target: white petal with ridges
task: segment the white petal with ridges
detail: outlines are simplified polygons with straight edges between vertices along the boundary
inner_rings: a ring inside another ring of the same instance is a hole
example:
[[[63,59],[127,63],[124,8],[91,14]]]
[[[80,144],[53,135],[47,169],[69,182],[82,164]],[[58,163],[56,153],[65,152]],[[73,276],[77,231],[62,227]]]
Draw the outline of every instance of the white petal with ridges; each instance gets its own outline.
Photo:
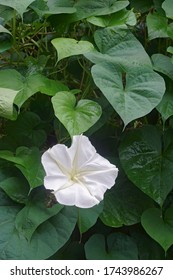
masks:
[[[118,173],[118,169],[106,159],[98,154],[87,137],[82,135],[78,136],[73,136],[72,144],[70,148],[68,148],[64,145],[58,144],[44,153],[42,157],[42,163],[46,172],[46,175],[44,181],[45,188],[52,190],[58,202],[65,205],[74,205],[83,208],[90,208],[99,203],[104,197],[105,192],[113,186]]]

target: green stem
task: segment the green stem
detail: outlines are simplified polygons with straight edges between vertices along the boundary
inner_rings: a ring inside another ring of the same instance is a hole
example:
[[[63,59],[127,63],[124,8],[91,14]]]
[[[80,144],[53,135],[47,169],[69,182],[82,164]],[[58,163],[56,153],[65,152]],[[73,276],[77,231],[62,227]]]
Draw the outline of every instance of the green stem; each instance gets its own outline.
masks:
[[[16,11],[14,10],[12,22],[12,36],[13,34],[14,45],[16,45]]]

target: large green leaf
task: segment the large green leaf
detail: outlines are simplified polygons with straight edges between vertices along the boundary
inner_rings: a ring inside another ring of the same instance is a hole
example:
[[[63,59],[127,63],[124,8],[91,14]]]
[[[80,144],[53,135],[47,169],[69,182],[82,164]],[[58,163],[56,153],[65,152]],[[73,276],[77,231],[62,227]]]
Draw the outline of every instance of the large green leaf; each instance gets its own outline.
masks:
[[[29,192],[30,189],[28,184],[25,178],[14,177],[10,177],[0,182],[0,186],[11,199],[19,203],[26,203],[28,198]]]
[[[20,214],[21,207],[11,205],[9,201],[1,195],[1,190],[0,192],[1,202],[0,211],[0,234],[1,238],[0,247],[0,259],[3,260],[18,259],[22,260],[31,259],[47,259],[63,246],[68,240],[75,226],[77,219],[77,213],[75,207],[64,207],[60,212],[43,223],[36,229],[30,241],[28,241],[23,234],[23,230],[19,231],[16,229],[15,222],[16,216]]]
[[[21,0],[23,1],[19,0],[0,0],[0,5],[2,5],[10,7],[14,9],[22,16],[23,16],[23,14],[26,10],[29,5],[33,2],[35,1],[33,0]]]
[[[85,250],[86,258],[90,260],[131,260],[138,259],[138,251],[137,247],[132,238],[122,233],[114,233],[110,235],[109,235],[107,239],[107,242],[105,242],[105,237],[101,234],[96,234],[92,235],[85,245]]]
[[[19,91],[17,91],[12,89],[6,88],[2,88],[1,86],[0,91],[0,116],[6,118],[10,119],[12,120],[16,118],[17,113],[13,106],[13,103]]]
[[[163,122],[164,122],[170,117],[173,115],[173,94],[172,89],[173,85],[173,81],[169,80],[168,82],[167,80],[166,88],[167,88],[165,93],[160,103],[158,104],[157,109],[161,115],[162,117]]]
[[[20,146],[24,146],[31,147],[35,146],[39,147],[43,145],[43,144],[46,140],[47,136],[45,131],[44,131],[42,127],[42,123],[40,117],[36,114],[32,112],[24,112],[20,113],[17,119],[17,120],[9,122],[8,123],[6,127],[7,136],[3,138],[5,138],[6,142],[7,140],[11,146],[11,148],[14,147],[15,149]]]
[[[101,219],[104,224],[111,227],[120,227],[124,225],[129,226],[140,222],[141,216],[144,210],[148,208],[153,206],[153,201],[131,183],[126,177],[123,172],[119,172],[119,174],[115,186],[105,194],[104,203],[104,207],[103,211],[100,216]]]
[[[166,16],[169,18],[173,19],[173,1],[171,0],[165,0],[162,5],[162,7],[166,13]]]
[[[44,190],[38,189],[36,193],[32,194],[31,195],[31,196],[27,202],[25,207],[17,214],[15,222],[15,225],[18,231],[23,234],[28,241],[30,241],[33,234],[40,224],[41,224],[47,220],[51,217],[59,213],[63,207],[63,206],[57,203],[50,208],[46,206],[46,202],[49,198],[46,197],[46,194]]]
[[[160,210],[156,208],[148,208],[143,214],[141,220],[142,225],[148,234],[163,247],[164,250],[167,251],[169,247],[173,244],[173,208],[168,208],[164,214],[163,217]]]
[[[19,147],[16,151],[15,156],[12,152],[8,151],[0,151],[0,158],[1,158],[14,163],[17,168],[21,171],[28,181],[30,188],[34,188],[43,184],[43,180],[45,173],[41,163],[41,157],[39,149],[35,147],[31,148],[23,147]]]
[[[131,64],[131,68],[135,67],[135,65],[141,65],[142,67],[146,66],[151,68],[151,62],[149,57],[142,45],[136,38],[129,30],[119,29],[115,27],[108,27],[110,28],[101,29],[97,30],[94,34],[94,39],[99,51],[93,50],[95,51],[85,54],[86,57],[94,63],[99,64],[97,63],[102,63],[105,61],[111,63],[115,62],[116,63],[129,66],[127,65]]]
[[[95,224],[99,216],[103,209],[103,203],[98,203],[100,204],[88,209],[78,208],[78,226],[81,234],[85,232]]]
[[[12,36],[12,34],[5,28],[1,25],[0,26],[0,53],[5,51],[9,49],[10,47],[11,49],[13,39]]]
[[[117,26],[122,26],[126,28],[126,24],[132,26],[136,24],[136,18],[134,13],[132,10],[130,11],[124,9],[122,10],[112,14],[101,16],[94,16],[87,18],[87,21],[93,24],[94,25],[102,27]]]
[[[64,58],[75,55],[84,54],[90,52],[94,50],[94,46],[90,42],[86,41],[78,41],[74,39],[70,38],[56,38],[51,41],[53,45],[56,49],[58,53],[58,61],[62,60]]]
[[[162,142],[162,137],[161,133],[157,127],[151,126],[146,126],[129,132],[126,134],[121,143],[119,153],[121,162],[124,169],[127,175],[132,182],[145,193],[158,203],[162,205],[169,192],[173,189],[172,180],[173,160],[172,162],[173,154],[173,143],[172,139],[169,139],[169,143],[163,147]]]
[[[95,16],[106,15],[114,13],[123,9],[128,6],[129,2],[130,1],[120,0],[100,0],[96,1],[88,0],[90,1],[81,0],[79,2],[78,0],[74,6],[75,7],[77,11],[72,17],[73,21],[76,20],[80,20],[84,18],[87,18],[91,16]]]
[[[158,105],[162,98],[164,94],[165,90],[165,84],[163,78],[151,69],[147,67],[133,66],[129,63],[129,65],[121,65],[105,62],[96,65],[92,67],[92,75],[95,83],[99,88],[108,100],[115,110],[120,116],[124,122],[125,126],[131,121],[143,116],[144,116],[150,112]]]
[[[168,22],[167,18],[163,16],[158,13],[154,12],[156,13],[149,13],[147,16],[147,20],[148,36],[149,40],[151,40],[157,38],[164,38],[169,37],[167,33],[168,23]]]
[[[47,0],[47,4],[48,8],[49,9],[47,13],[54,14],[70,14],[76,12],[76,10],[73,6],[73,2],[75,1],[67,0]]]
[[[159,54],[156,54],[152,55],[151,59],[152,59],[153,66],[154,70],[155,70],[162,73],[167,76],[172,80],[173,80],[173,65],[171,61],[171,58],[165,55],[161,54],[157,53]]]
[[[68,88],[60,82],[53,80],[51,80],[44,76],[40,74],[32,74],[25,77],[24,77],[17,71],[13,69],[10,69],[6,70],[1,70],[0,73],[0,89],[2,93],[0,98],[2,98],[3,96],[3,90],[5,87],[4,95],[4,103],[8,101],[9,98],[9,103],[11,107],[9,108],[11,109],[13,103],[17,105],[20,108],[26,100],[36,93],[39,92],[52,96],[56,93],[61,90],[68,90]],[[3,98],[1,103],[3,104]],[[11,91],[13,90],[14,92]],[[4,107],[5,109],[5,104]]]
[[[76,99],[74,95],[70,92],[58,92],[53,98],[52,96],[52,101],[56,117],[59,119],[68,131],[71,136],[80,134],[88,130],[91,126],[95,124],[100,117],[102,112],[101,108],[99,104],[93,101],[84,99],[79,101],[76,105]]]

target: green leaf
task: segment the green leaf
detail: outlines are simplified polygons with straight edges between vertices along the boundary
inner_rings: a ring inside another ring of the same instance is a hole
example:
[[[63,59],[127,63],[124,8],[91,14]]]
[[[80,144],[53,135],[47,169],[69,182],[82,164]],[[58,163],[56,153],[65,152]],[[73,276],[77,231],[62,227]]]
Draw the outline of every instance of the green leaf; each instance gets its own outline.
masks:
[[[74,7],[78,11],[72,16],[73,21],[77,21],[82,19],[85,18],[92,16],[108,15],[114,13],[123,9],[128,6],[129,2],[130,1],[120,0],[102,0],[94,1],[90,0],[86,2],[85,0],[80,0],[79,2],[78,0],[74,6]]]
[[[76,9],[71,5],[73,5],[73,1],[69,0],[48,0],[47,3],[47,5],[49,9],[47,13],[54,14],[70,14],[76,12]]]
[[[45,191],[38,189],[37,193],[32,195],[32,194],[25,207],[17,214],[15,222],[16,229],[29,241],[30,241],[33,235],[33,234],[40,224],[41,224],[47,220],[51,217],[56,215],[57,214],[62,210],[63,206],[59,204],[56,204],[49,208],[46,207],[46,195]]]
[[[156,73],[151,69],[147,67],[135,66],[132,67],[131,64],[127,65],[120,65],[108,63],[104,62],[96,65],[92,67],[92,75],[95,83],[105,96],[117,113],[119,114],[123,121],[125,126],[130,122],[149,113],[158,105],[162,98],[164,94],[165,90],[165,84],[163,78]]]
[[[147,15],[147,19],[146,19],[148,31],[148,36],[149,40],[151,40],[157,38],[165,38],[169,37],[167,33],[168,23],[168,22],[167,18],[155,12],[156,13],[150,13]]]
[[[121,26],[126,27],[126,23],[128,25],[132,25],[132,26],[136,24],[136,19],[135,15],[132,10],[130,11],[124,9],[118,12],[111,14],[103,16],[94,16],[87,18],[87,21],[93,24],[94,25],[101,27],[117,26]]]
[[[104,236],[100,234],[96,234],[92,235],[85,245],[85,250],[86,258],[89,260],[133,260],[138,259],[138,251],[137,247],[132,238],[122,233],[114,233],[110,235],[109,235],[106,242],[105,243],[105,238]],[[106,245],[107,242],[107,246]]]
[[[139,188],[145,193],[162,206],[164,201],[169,193],[172,189],[172,175],[173,163],[172,159],[173,155],[173,140],[169,141],[169,144],[162,148],[162,136],[158,128],[153,126],[146,126],[129,132],[126,134],[121,143],[119,151],[120,160],[123,168],[129,179]]]
[[[18,93],[18,91],[12,89],[4,88],[1,87],[0,90],[0,116],[5,118],[10,119],[12,120],[16,118],[16,114],[17,114],[14,108],[13,109],[13,104],[14,100]]]
[[[78,41],[74,39],[70,38],[56,38],[51,41],[53,45],[56,49],[58,53],[58,61],[62,60],[63,58],[70,57],[70,56],[84,54],[90,52],[94,50],[94,46],[90,42],[86,41]]]
[[[161,260],[165,259],[165,253],[162,247],[143,230],[143,228],[139,227],[140,228],[133,227],[135,228],[130,228],[130,236],[134,238],[136,245],[137,243],[139,259],[142,260]]]
[[[147,233],[156,241],[160,244],[165,251],[166,252],[173,243],[173,208],[168,208],[164,214],[163,218],[161,212],[159,209],[155,208],[151,208],[146,210],[143,214],[141,218],[141,221],[142,225]]]
[[[2,5],[10,7],[16,10],[21,16],[22,17],[24,12],[26,12],[28,6],[33,2],[35,1],[33,0],[21,0],[23,1],[19,0],[0,0],[0,5]]]
[[[12,152],[6,151],[0,151],[0,158],[4,159],[11,162],[15,163],[15,166],[20,170],[27,180],[30,186],[30,188],[34,188],[43,184],[43,180],[45,173],[41,163],[41,157],[39,149],[35,147],[31,148],[23,147],[19,147],[16,151],[16,152],[15,156]]]
[[[19,110],[24,103],[24,102],[34,94],[38,92],[51,96],[55,95],[58,92],[64,90],[68,90],[68,87],[64,85],[59,81],[51,80],[44,76],[40,74],[36,74],[30,75],[25,78],[20,73],[13,69],[6,70],[1,70],[0,73],[0,116],[13,120],[17,118],[17,111],[13,108],[13,104],[17,105]]]
[[[171,0],[165,0],[162,5],[162,9],[163,8],[165,12],[167,17],[173,19],[173,1]]]
[[[99,51],[95,50],[89,53],[85,54],[85,57],[92,61],[94,63],[99,64],[104,62],[115,63],[122,65],[127,65],[131,64],[131,69],[137,65],[141,65],[141,68],[145,67],[152,68],[151,62],[149,57],[142,45],[136,38],[129,30],[119,29],[115,27],[106,28],[97,30],[94,34],[94,39]]]
[[[105,194],[104,203],[104,208],[100,216],[101,219],[104,224],[111,227],[120,227],[124,225],[129,226],[140,222],[141,216],[145,209],[153,206],[153,201],[131,183],[121,171],[119,174],[115,186]]]
[[[29,190],[29,186],[26,180],[22,178],[16,177],[10,177],[0,182],[0,186],[11,199],[19,203],[26,203],[26,202],[28,198]]]
[[[1,25],[0,26],[0,53],[5,51],[11,48],[13,39],[12,36],[12,34],[5,28]]]
[[[16,229],[15,222],[16,216],[19,212],[21,208],[17,206],[0,206],[0,234],[1,238],[0,247],[0,259],[8,260],[12,259],[17,260],[25,260],[29,259],[36,260],[40,260],[47,259],[63,246],[69,239],[74,228],[76,224],[77,219],[77,215],[76,208],[70,207],[64,207],[59,213],[43,223],[38,227],[31,238],[30,242],[25,238],[22,232],[20,232]]]
[[[79,101],[76,105],[76,99],[74,95],[70,92],[59,92],[52,98],[52,102],[55,113],[56,116],[65,127],[68,131],[70,135],[71,136],[80,134],[88,130],[91,126],[95,124],[100,117],[102,112],[101,108],[99,104],[93,101],[84,99]]]
[[[172,80],[173,80],[173,65],[171,61],[171,58],[162,54],[155,54],[151,56],[152,61],[154,70],[155,70],[162,73],[167,76]]]
[[[38,147],[42,146],[46,139],[47,138],[46,133],[42,128],[42,123],[40,117],[36,114],[32,112],[24,112],[20,113],[17,119],[17,120],[9,122],[7,125],[6,129],[7,135],[7,140],[11,140],[11,147],[14,147],[15,149],[20,146],[24,146],[24,145],[28,147],[36,146]]]
[[[40,74],[32,74],[34,75],[30,75],[25,78],[24,79],[21,75],[21,79],[23,82],[22,89],[16,97],[14,103],[19,107],[21,107],[25,101],[29,98],[34,94],[38,92],[51,96],[55,95],[56,93],[62,90],[68,90],[68,87],[64,85],[60,82],[59,81],[51,80],[44,76]]]
[[[153,6],[153,0],[132,0],[130,1],[131,7],[132,7],[137,11],[140,13],[144,13],[150,10]]]
[[[81,234],[85,232],[93,226],[96,222],[99,216],[103,209],[103,203],[98,203],[100,204],[88,209],[78,208],[78,226]]]
[[[172,90],[173,82],[169,80],[169,82],[167,82],[167,88],[165,93],[160,103],[158,104],[157,109],[161,115],[164,123],[169,117],[171,117],[173,114],[173,95]]]

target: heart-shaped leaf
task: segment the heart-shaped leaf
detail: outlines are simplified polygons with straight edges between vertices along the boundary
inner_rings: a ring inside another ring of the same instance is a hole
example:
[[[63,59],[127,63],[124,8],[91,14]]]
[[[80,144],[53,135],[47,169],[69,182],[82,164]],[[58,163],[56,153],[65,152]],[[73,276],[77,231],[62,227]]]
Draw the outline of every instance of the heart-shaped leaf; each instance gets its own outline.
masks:
[[[168,208],[165,213],[163,217],[162,218],[162,214],[160,210],[156,208],[148,208],[143,214],[141,218],[141,221],[142,225],[147,233],[156,241],[162,246],[165,251],[167,251],[169,247],[173,244],[173,208]]]
[[[51,41],[53,45],[56,49],[58,53],[58,61],[62,60],[64,58],[69,57],[75,55],[84,54],[90,52],[94,50],[94,46],[90,42],[86,41],[78,41],[74,39],[70,38],[56,38]]]
[[[120,116],[124,122],[125,126],[131,121],[147,114],[153,110],[157,106],[161,100],[164,94],[165,90],[165,84],[163,78],[151,69],[147,67],[135,66],[131,67],[131,64],[127,65],[120,65],[108,63],[104,62],[105,63],[98,64],[92,67],[92,75],[95,83],[100,89],[108,100],[115,110]]]
[[[85,247],[86,258],[90,260],[131,260],[138,259],[138,250],[136,245],[132,238],[122,233],[114,233],[110,235],[109,235],[107,239],[107,244],[105,244],[105,237],[101,234],[95,234],[86,242]]]
[[[88,1],[84,0],[79,0],[81,1],[77,1],[74,6],[76,8],[77,12],[73,15],[72,16],[73,21],[81,20],[81,19],[90,17],[90,16],[109,15],[116,12],[121,10],[128,6],[129,2],[130,1],[108,0],[99,0],[95,1],[91,0]]]
[[[171,138],[168,144],[163,147],[162,144],[162,135],[160,131],[157,127],[153,126],[147,126],[128,132],[123,138],[120,146],[119,153],[122,166],[129,179],[139,188],[145,193],[162,206],[164,201],[168,194],[173,188],[172,181],[173,159],[173,141]]]
[[[149,40],[150,40],[157,38],[162,38],[169,37],[167,33],[168,23],[168,21],[166,17],[161,15],[160,14],[155,12],[156,13],[149,13],[147,16],[147,22],[148,34]]]
[[[15,222],[16,228],[19,232],[23,232],[22,233],[28,241],[30,241],[33,235],[33,234],[40,224],[41,224],[47,220],[51,217],[56,215],[57,214],[62,210],[63,206],[57,203],[51,207],[46,207],[46,203],[49,199],[46,195],[45,191],[40,189],[39,189],[34,192],[33,194],[33,191],[27,202],[25,207],[17,214]]]
[[[129,63],[131,69],[137,65],[141,65],[141,70],[145,66],[152,69],[151,61],[148,55],[140,42],[136,38],[129,30],[119,29],[116,27],[108,27],[110,28],[98,29],[94,34],[94,40],[99,50],[98,52],[95,48],[92,52],[84,54],[87,58],[94,63],[99,64],[105,62],[114,63],[129,67]]]
[[[34,222],[34,226],[38,225],[32,236],[31,240],[29,241],[25,238],[25,234],[23,232],[23,228],[16,229],[15,219],[19,214],[21,210],[21,206],[13,205],[4,194],[0,188],[0,226],[1,224],[0,231],[1,240],[0,245],[0,260],[8,260],[12,259],[19,260],[25,260],[29,259],[36,260],[41,260],[49,258],[51,256],[65,244],[69,239],[74,228],[76,224],[77,218],[77,212],[75,207],[65,207],[54,216],[50,218],[46,221],[39,225],[39,224],[39,217],[32,217]],[[45,219],[45,212],[41,217],[40,221]],[[46,213],[47,218],[51,216]],[[26,221],[24,225],[28,226]],[[26,232],[28,230],[25,228]]]
[[[169,18],[173,19],[173,1],[171,0],[165,0],[162,5],[162,7],[166,13],[166,16]]]
[[[52,102],[55,113],[56,116],[65,127],[71,136],[80,134],[86,131],[97,122],[97,121],[100,117],[102,112],[101,108],[99,104],[93,101],[84,99],[79,101],[76,105],[76,99],[74,95],[70,92],[59,92],[53,97],[52,98]]]
[[[33,2],[35,1],[33,0],[22,0],[24,1],[18,0],[0,0],[0,5],[2,5],[10,7],[16,10],[21,16],[22,17],[24,12],[25,12],[28,6]]]
[[[52,96],[56,93],[61,90],[68,90],[68,88],[60,82],[55,81],[48,78],[40,74],[32,74],[24,77],[17,71],[13,69],[9,69],[5,70],[1,70],[0,73],[0,115],[7,118],[13,119],[17,117],[13,112],[13,103],[20,108],[26,100],[36,93],[39,92]]]

